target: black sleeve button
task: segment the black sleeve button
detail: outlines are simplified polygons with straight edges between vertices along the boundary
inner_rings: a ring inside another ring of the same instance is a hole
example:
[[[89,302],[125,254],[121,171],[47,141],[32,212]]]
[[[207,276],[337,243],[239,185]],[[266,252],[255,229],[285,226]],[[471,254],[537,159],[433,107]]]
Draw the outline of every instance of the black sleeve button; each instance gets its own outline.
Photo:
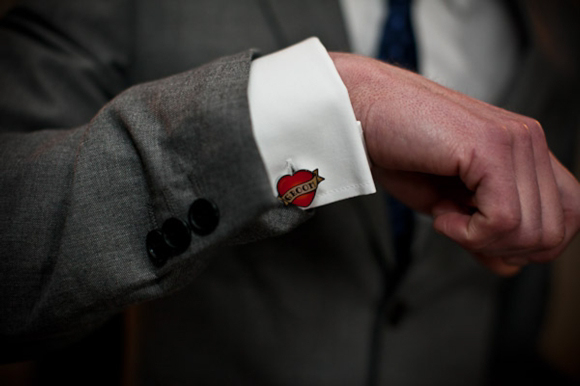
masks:
[[[188,225],[182,220],[175,218],[168,218],[163,224],[161,230],[164,236],[165,242],[175,255],[182,253],[188,248],[191,242],[191,234]]]
[[[162,232],[158,230],[153,230],[148,233],[146,239],[146,248],[150,258],[152,262],[156,267],[160,267],[164,265],[171,256],[172,254],[171,248],[166,244],[165,238]]]
[[[188,217],[191,228],[197,234],[202,236],[210,234],[217,228],[220,217],[218,207],[211,201],[207,199],[201,198],[193,202],[190,207]]]

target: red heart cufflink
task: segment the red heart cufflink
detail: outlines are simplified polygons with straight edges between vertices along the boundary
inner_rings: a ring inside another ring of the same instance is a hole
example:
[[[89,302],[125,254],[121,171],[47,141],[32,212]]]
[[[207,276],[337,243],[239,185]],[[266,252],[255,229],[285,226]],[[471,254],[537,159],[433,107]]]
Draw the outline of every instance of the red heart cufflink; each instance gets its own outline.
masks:
[[[291,175],[285,175],[280,178],[277,183],[278,199],[280,200],[286,205],[292,204],[301,207],[307,207],[312,203],[319,183],[325,180],[318,175],[318,169],[313,171],[305,170],[300,170],[295,172]]]

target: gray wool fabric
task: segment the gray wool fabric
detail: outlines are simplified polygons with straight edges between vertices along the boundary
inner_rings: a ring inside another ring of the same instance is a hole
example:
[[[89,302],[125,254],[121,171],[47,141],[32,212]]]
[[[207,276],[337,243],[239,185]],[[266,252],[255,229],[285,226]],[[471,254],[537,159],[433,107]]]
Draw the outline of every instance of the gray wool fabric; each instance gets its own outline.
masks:
[[[368,375],[376,310],[386,281],[381,269],[393,270],[386,209],[380,195],[344,201],[312,212],[283,207],[272,194],[252,133],[246,90],[251,60],[258,54],[252,47],[267,53],[316,34],[330,50],[347,50],[348,44],[337,1],[107,0],[90,3],[70,0],[28,1],[15,8],[0,24],[0,357],[4,360],[24,359],[74,341],[130,305],[142,303],[138,310],[138,364],[134,370],[139,384],[361,385]],[[380,325],[380,378],[382,384],[413,385],[475,385],[483,382],[492,338],[498,279],[475,263],[465,251],[430,230],[429,219],[422,219],[414,247],[415,261],[390,304],[405,303],[402,321]],[[211,199],[219,207],[220,221],[214,233],[194,237],[189,248],[159,269],[150,262],[145,246],[146,234],[173,216],[185,221],[190,204],[198,197]],[[507,103],[525,107],[525,81],[520,79]]]
[[[167,79],[133,87],[112,100],[86,125],[65,131],[40,131],[25,135],[8,134],[2,144],[2,230],[2,282],[3,289],[2,308],[10,311],[9,322],[2,325],[10,335],[50,335],[65,330],[73,330],[135,302],[157,296],[181,286],[179,278],[195,275],[204,264],[203,252],[242,229],[254,218],[277,203],[271,195],[259,155],[251,135],[245,88],[251,55],[249,51]],[[211,198],[219,205],[223,225],[212,235],[196,240],[189,251],[194,258],[176,258],[158,271],[150,264],[144,245],[144,235],[170,217],[185,218],[190,203],[197,197]],[[30,296],[30,286],[40,292],[40,297]],[[244,205],[237,205],[240,192],[245,196]]]

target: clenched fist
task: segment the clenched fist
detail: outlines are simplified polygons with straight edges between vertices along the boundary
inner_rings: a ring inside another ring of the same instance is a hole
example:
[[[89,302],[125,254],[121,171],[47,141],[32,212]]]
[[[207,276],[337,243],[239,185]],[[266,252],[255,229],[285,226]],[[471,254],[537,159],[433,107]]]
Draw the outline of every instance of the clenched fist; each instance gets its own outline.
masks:
[[[357,119],[361,121],[375,177],[394,196],[412,208],[433,215],[435,229],[449,237],[474,254],[476,258],[495,272],[507,275],[517,272],[519,266],[532,262],[544,262],[555,258],[577,233],[580,226],[580,184],[550,153],[541,126],[536,120],[504,110],[443,87],[416,74],[369,58],[343,53],[330,54],[347,88]]]

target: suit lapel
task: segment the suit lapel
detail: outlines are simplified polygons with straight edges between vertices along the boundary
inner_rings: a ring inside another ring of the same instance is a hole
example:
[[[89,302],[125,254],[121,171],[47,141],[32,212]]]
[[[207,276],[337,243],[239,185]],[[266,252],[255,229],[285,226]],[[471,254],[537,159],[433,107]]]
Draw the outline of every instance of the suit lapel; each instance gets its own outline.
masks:
[[[330,0],[319,1],[295,0],[258,0],[264,16],[267,20],[280,48],[293,44],[312,36],[318,36],[328,50],[349,51],[348,39],[340,7],[338,1]]]

